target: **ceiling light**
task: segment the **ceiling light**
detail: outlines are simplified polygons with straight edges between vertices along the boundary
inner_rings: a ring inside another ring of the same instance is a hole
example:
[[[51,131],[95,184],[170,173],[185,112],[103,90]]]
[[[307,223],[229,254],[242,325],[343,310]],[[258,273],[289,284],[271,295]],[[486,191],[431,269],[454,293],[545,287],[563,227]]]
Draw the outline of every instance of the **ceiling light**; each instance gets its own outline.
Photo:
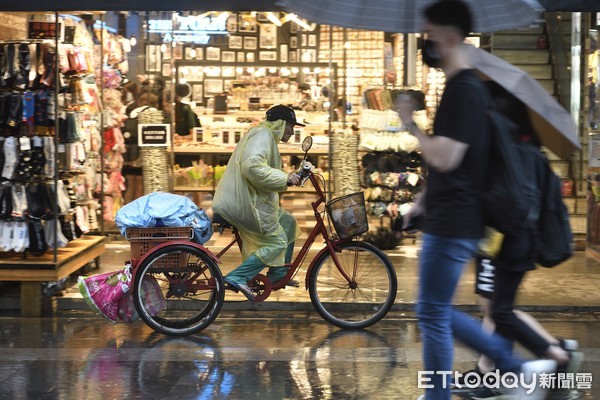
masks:
[[[282,26],[282,22],[272,13],[274,12],[267,12],[266,15],[267,19],[277,26]]]
[[[301,27],[306,30],[311,31],[314,29],[305,22],[300,19],[294,14],[292,13],[293,14],[289,14],[289,18],[292,22],[293,21]]]

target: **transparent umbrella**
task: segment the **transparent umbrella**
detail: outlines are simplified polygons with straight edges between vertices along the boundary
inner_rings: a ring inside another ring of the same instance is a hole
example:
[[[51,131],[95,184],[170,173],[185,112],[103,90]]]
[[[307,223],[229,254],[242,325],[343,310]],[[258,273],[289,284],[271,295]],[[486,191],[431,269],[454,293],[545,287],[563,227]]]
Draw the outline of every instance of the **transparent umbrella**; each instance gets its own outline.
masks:
[[[288,11],[296,14],[313,22],[350,28],[376,30],[390,32],[422,32],[424,23],[423,9],[438,0],[292,0],[280,0],[275,3]],[[462,0],[470,6],[474,21],[473,32],[487,32],[524,27],[534,22],[542,8],[537,0]]]

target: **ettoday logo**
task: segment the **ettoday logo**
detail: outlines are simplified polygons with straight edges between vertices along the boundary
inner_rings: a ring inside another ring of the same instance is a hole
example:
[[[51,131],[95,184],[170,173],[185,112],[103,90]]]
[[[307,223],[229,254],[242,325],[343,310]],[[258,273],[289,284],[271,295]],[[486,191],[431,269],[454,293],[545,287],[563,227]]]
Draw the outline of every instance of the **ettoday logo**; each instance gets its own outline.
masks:
[[[481,387],[499,390],[508,390],[522,387],[527,390],[527,394],[531,394],[536,388],[547,389],[566,389],[591,390],[593,378],[592,373],[578,372],[580,373],[534,373],[530,378],[526,378],[524,374],[508,372],[501,374],[499,370],[495,370],[482,375],[473,371],[464,374],[457,371],[418,371],[418,388],[423,389],[429,389],[434,387],[432,382],[434,377],[438,376],[441,377],[441,387],[446,388],[453,387],[457,389],[475,389]]]
[[[441,383],[443,388],[448,388],[453,385],[458,389],[466,388],[473,389],[483,386],[492,389],[515,389],[521,387],[527,389],[527,394],[531,394],[537,386],[538,378],[535,372],[529,381],[522,373],[515,373],[511,372],[501,373],[497,370],[481,375],[476,372],[470,372],[463,374],[457,371],[418,371],[418,387],[422,389],[434,388],[432,381],[432,377],[436,376],[441,376]],[[465,382],[459,385],[458,382]]]

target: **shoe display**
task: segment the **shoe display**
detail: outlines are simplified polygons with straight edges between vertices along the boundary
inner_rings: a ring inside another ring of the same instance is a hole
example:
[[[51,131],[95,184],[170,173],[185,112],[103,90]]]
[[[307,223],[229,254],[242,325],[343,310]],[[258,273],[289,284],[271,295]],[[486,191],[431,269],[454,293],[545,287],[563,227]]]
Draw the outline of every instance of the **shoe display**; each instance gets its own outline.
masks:
[[[239,284],[228,279],[229,278],[224,278],[224,282],[227,284],[236,291],[238,291],[245,295],[248,300],[250,301],[254,301],[255,295],[249,287],[245,284]]]

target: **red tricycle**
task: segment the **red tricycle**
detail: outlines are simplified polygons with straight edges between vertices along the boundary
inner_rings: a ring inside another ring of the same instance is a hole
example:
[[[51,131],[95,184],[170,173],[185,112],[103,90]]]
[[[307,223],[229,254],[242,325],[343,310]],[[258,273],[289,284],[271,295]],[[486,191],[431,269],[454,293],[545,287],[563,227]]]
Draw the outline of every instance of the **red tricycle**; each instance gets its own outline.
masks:
[[[264,301],[275,290],[283,289],[297,273],[315,240],[321,235],[325,245],[310,262],[304,283],[309,292],[311,301],[317,312],[327,321],[341,328],[365,328],[381,320],[394,305],[397,289],[396,271],[388,258],[379,248],[356,238],[368,230],[368,225],[363,193],[359,192],[334,199],[326,203],[323,177],[311,170],[310,166],[304,163],[300,171],[302,187],[308,180],[313,185],[317,199],[311,203],[316,224],[290,266],[286,277],[276,284],[271,283],[264,274],[260,274],[247,283],[256,295],[254,301]],[[242,243],[236,229],[215,215],[213,221],[218,229],[233,229],[234,239],[221,252],[215,255],[207,248],[192,241],[191,228],[129,228],[126,235],[131,244],[133,271],[133,298],[136,309],[142,320],[155,331],[168,335],[181,336],[197,333],[211,324],[218,315],[224,302],[226,288],[219,267],[220,257],[235,245],[241,247]],[[166,301],[161,309],[157,309],[155,304],[147,304],[147,298],[144,294],[145,280],[157,282]],[[307,137],[302,147],[306,154],[312,145],[312,138]],[[333,224],[336,233],[330,231],[324,221],[328,218]]]

